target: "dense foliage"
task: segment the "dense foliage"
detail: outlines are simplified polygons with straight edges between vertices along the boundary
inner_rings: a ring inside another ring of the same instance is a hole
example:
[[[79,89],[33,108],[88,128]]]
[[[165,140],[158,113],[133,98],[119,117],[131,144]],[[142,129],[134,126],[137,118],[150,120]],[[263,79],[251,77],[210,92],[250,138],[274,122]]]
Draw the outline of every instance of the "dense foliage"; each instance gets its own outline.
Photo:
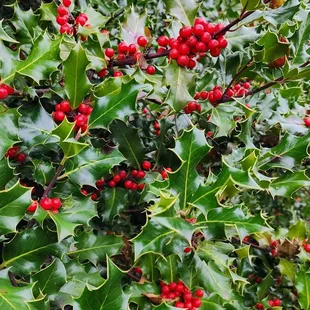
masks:
[[[156,309],[160,310],[181,308],[209,310],[234,309],[310,309],[309,229],[310,209],[309,189],[310,95],[310,6],[307,0],[211,0],[198,2],[194,0],[89,0],[41,2],[33,1],[8,2],[1,0],[0,21],[0,222],[0,309],[76,309],[87,310]]]

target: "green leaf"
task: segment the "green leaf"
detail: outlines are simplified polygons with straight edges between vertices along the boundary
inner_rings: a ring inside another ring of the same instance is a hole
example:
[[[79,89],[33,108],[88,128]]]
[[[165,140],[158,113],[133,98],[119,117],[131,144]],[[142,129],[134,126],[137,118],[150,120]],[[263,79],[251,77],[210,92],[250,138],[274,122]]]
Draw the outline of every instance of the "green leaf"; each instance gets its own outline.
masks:
[[[310,179],[305,175],[304,171],[299,171],[291,173],[288,172],[284,174],[284,175],[272,182],[269,189],[270,193],[274,196],[282,196],[290,198],[294,192],[298,190],[299,188],[310,185]]]
[[[111,222],[117,214],[118,215],[125,207],[127,202],[128,196],[128,191],[125,190],[119,187],[115,187],[113,188],[106,188],[100,198],[98,206],[99,206],[102,211],[101,215],[103,220]]]
[[[57,70],[58,65],[60,64],[60,60],[59,55],[61,38],[57,38],[53,42],[45,32],[43,35],[38,37],[35,41],[31,52],[27,58],[23,61],[15,61],[16,68],[12,68],[12,71],[9,76],[3,78],[2,82],[10,82],[13,80],[16,73],[27,76],[31,78],[37,83],[39,84],[40,81],[50,79],[50,75]]]
[[[16,184],[7,190],[0,191],[0,235],[9,233],[15,231],[18,224],[25,214],[27,209],[32,202],[31,197],[31,189],[21,186],[18,181]]]
[[[179,271],[178,268],[178,264],[180,260],[179,256],[175,254],[172,254],[165,258],[161,257],[157,260],[156,265],[156,266],[159,270],[161,275],[161,280],[167,283],[170,283],[174,281],[177,282],[178,280],[178,275]]]
[[[107,272],[108,274],[107,279],[103,285],[97,290],[90,291],[86,289],[81,296],[77,301],[78,307],[77,309],[87,309],[91,310],[106,309],[110,309],[127,310],[130,296],[124,293],[121,286],[121,280],[123,276],[123,272],[107,257]]]
[[[194,100],[192,96],[190,95],[189,90],[194,88],[195,82],[194,73],[190,72],[179,66],[174,62],[166,66],[164,73],[165,80],[164,81],[165,84],[170,87],[165,103],[169,104],[177,113],[184,108],[189,102]]]
[[[107,255],[112,256],[120,253],[122,248],[124,244],[122,237],[113,235],[114,234],[99,236],[92,231],[90,232],[85,232],[81,234],[75,238],[76,243],[74,245],[74,249],[68,253],[71,257],[78,258],[81,263],[87,260],[91,261],[92,263],[96,265],[100,262],[105,261]]]
[[[66,174],[72,181],[80,185],[84,185],[85,184],[95,186],[96,181],[103,177],[107,177],[110,173],[111,168],[112,168],[120,163],[125,159],[119,151],[115,150],[107,155],[102,154],[98,149],[91,148],[87,148],[79,154],[73,158],[67,161],[65,166]]]
[[[198,9],[200,5],[200,4],[193,0],[164,0],[166,7],[168,13],[174,16],[177,20],[182,21],[185,25],[189,26],[193,25],[195,19],[197,15]]]
[[[189,131],[185,131],[181,137],[176,140],[176,145],[173,151],[180,159],[182,162],[181,167],[176,171],[169,174],[169,180],[170,182],[169,189],[173,195],[179,196],[179,205],[181,209],[186,209],[188,201],[198,188],[201,182],[201,180],[196,169],[196,167],[201,160],[206,156],[211,148],[208,144],[205,137],[204,131],[198,129],[195,127]]]
[[[9,181],[13,179],[14,176],[13,169],[10,167],[7,159],[2,159],[0,162],[0,190],[3,190]]]
[[[141,140],[138,134],[138,130],[132,127],[127,126],[125,123],[120,120],[115,120],[110,124],[109,128],[112,134],[114,140],[119,146],[119,150],[124,156],[126,158],[130,165],[136,168],[140,168],[140,165],[144,157],[145,150]]]
[[[0,23],[0,38],[1,40],[13,43],[17,43],[19,42],[9,36],[5,31],[3,28],[3,20],[1,20]]]
[[[18,137],[18,120],[20,115],[17,109],[11,109],[7,110],[7,109],[0,105],[0,129],[1,133],[0,138],[0,159],[2,159],[6,152],[13,144],[19,140]]]
[[[48,184],[53,178],[55,174],[55,169],[52,164],[52,163],[41,160],[36,159],[32,161],[35,167],[34,168],[34,176],[36,180],[39,184]]]
[[[31,277],[33,282],[37,282],[36,284],[41,291],[45,294],[50,295],[54,295],[58,293],[60,289],[66,282],[66,271],[65,267],[61,261],[60,259],[56,258],[49,266],[43,269]],[[50,298],[53,299],[53,297]]]
[[[92,38],[88,38],[84,45],[87,56],[87,57],[90,61],[90,65],[88,66],[98,71],[99,71],[107,66],[106,63],[104,52],[99,42],[91,39]]]
[[[15,66],[14,61],[18,60],[18,52],[14,51],[13,51],[4,45],[4,43],[1,39],[0,41],[0,56],[1,54],[0,63],[0,76],[3,77],[4,77],[10,74],[15,68]]]
[[[310,273],[306,266],[302,266],[300,270],[296,275],[296,287],[298,294],[298,301],[302,309],[310,309]]]
[[[67,95],[70,102],[71,107],[77,108],[82,101],[86,96],[91,86],[86,74],[86,69],[89,63],[85,51],[79,43],[75,47],[71,52],[64,64],[65,84],[65,91]]]
[[[283,276],[287,276],[290,281],[293,282],[295,281],[295,267],[294,263],[284,258],[280,258],[280,263],[279,261],[278,268],[279,270]]]
[[[132,80],[128,83],[122,85],[121,91],[116,94],[112,92],[103,97],[96,98],[96,102],[89,121],[89,128],[107,128],[111,121],[118,118],[122,120],[126,118],[131,114],[135,112],[136,101],[139,91],[143,86],[139,84],[134,80]]]
[[[33,295],[32,290],[33,285],[25,285],[21,287],[16,287],[12,286],[8,273],[10,270],[6,269],[0,271],[0,308],[4,310],[12,310],[16,309],[25,310],[29,310],[29,306],[28,302],[34,299]]]
[[[114,96],[120,92],[122,88],[122,79],[120,78],[115,78],[111,77],[103,80],[103,82],[97,85],[94,91],[94,94],[98,97],[102,97],[110,95],[114,95]]]
[[[254,10],[261,6],[261,0],[241,0],[242,5],[247,11]]]
[[[41,266],[46,259],[48,257],[52,255],[60,258],[67,248],[62,244],[57,242],[57,238],[56,234],[48,230],[43,230],[38,227],[29,229],[25,230],[17,234],[13,240],[4,244],[3,255],[3,262],[0,267],[11,267],[11,271],[19,275],[26,275],[40,269]]]

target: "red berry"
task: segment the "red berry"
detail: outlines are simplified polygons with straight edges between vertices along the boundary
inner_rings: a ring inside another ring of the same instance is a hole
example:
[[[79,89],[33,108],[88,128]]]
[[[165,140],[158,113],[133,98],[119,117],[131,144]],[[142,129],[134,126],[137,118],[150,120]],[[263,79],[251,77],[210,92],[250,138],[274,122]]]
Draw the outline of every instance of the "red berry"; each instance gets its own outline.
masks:
[[[117,56],[117,60],[122,60],[126,58],[126,55],[121,53]]]
[[[83,195],[86,196],[88,195],[88,192],[84,189],[82,189],[80,190]]]
[[[163,35],[161,36],[157,39],[157,41],[159,46],[164,46],[164,47],[168,45],[169,43],[169,38],[167,36]]]
[[[145,183],[142,183],[138,185],[138,190],[142,191],[144,189],[145,185]]]
[[[124,183],[125,188],[130,189],[132,188],[133,184],[134,183],[130,180],[126,180]]]
[[[180,54],[178,50],[174,48],[172,48],[169,53],[169,57],[172,59],[176,59],[178,58]]]
[[[65,113],[61,111],[57,111],[53,113],[53,118],[55,122],[61,122],[63,121],[65,117]]]
[[[169,40],[169,45],[173,50],[173,48],[178,49],[180,45],[180,42],[177,40],[173,38]]]
[[[96,181],[96,183],[95,183],[97,188],[102,188],[103,187],[105,183],[104,179],[99,179],[101,180]]]
[[[202,91],[200,94],[201,99],[204,100],[208,99],[209,93],[206,91]]]
[[[179,32],[180,36],[185,38],[189,37],[192,33],[193,32],[192,27],[188,26],[185,26],[181,28]]]
[[[149,161],[146,161],[142,162],[142,168],[145,170],[150,170],[152,166],[152,165]]]
[[[249,89],[251,86],[251,84],[249,82],[245,82],[244,84],[243,82],[243,86],[245,89]]]
[[[184,249],[184,253],[188,253],[187,254],[191,252],[191,248],[189,247],[187,247]]]
[[[153,127],[154,125],[154,128],[158,130],[159,128],[160,130],[160,124],[156,121],[155,120]]]
[[[179,48],[179,53],[182,55],[188,55],[190,52],[190,47],[186,44],[184,43],[180,45]]]
[[[304,119],[304,123],[306,127],[310,127],[310,117],[305,117]]]
[[[64,6],[59,6],[57,9],[58,14],[61,16],[67,15],[68,13],[68,9]]]
[[[207,133],[207,137],[209,137],[209,138],[213,136],[213,132],[212,131],[208,131]]]
[[[128,47],[126,43],[124,42],[122,42],[118,44],[118,52],[122,54],[127,54],[128,52]]]
[[[137,177],[137,178],[142,179],[145,177],[146,173],[144,171],[140,170],[139,172],[138,170]]]
[[[157,52],[160,53],[164,52],[165,50],[165,48],[161,47],[159,48],[158,48]]]
[[[161,292],[164,294],[169,294],[170,293],[170,289],[168,285],[164,285],[163,287],[162,285]]]
[[[222,48],[226,48],[228,44],[228,41],[223,37],[222,37],[218,39],[218,45],[219,43],[218,47]]]
[[[28,212],[34,213],[36,211],[37,207],[37,202],[36,201],[32,203],[27,209]]]
[[[204,294],[203,290],[199,289],[197,291],[196,289],[195,295],[200,298],[201,298],[205,295]]]
[[[310,244],[307,243],[303,245],[304,249],[306,252],[310,252]]]
[[[146,70],[148,74],[153,75],[155,74],[156,70],[154,66],[150,65],[149,65]]]
[[[97,193],[93,193],[91,196],[91,198],[94,202],[95,201],[99,198],[98,197]]]
[[[179,301],[175,303],[174,307],[179,308],[185,308],[184,303]]]
[[[87,124],[87,117],[81,114],[78,115],[74,117],[76,118],[74,118],[76,127],[80,128],[81,127],[86,124]]]
[[[64,6],[67,7],[69,7],[71,5],[72,1],[70,0],[64,0],[62,1]]]
[[[60,111],[64,112],[65,113],[69,113],[71,111],[71,107],[69,102],[64,100],[65,101],[63,101],[59,104],[60,106]]]
[[[138,172],[137,170],[132,170],[131,173],[132,176],[135,177],[137,176]]]
[[[0,87],[0,99],[6,99],[8,96],[9,95],[7,90],[3,87]]]
[[[76,23],[82,26],[83,26],[87,23],[88,19],[87,15],[85,14],[80,14],[76,19]]]
[[[67,15],[63,15],[65,16],[58,16],[56,17],[56,21],[60,26],[61,24],[61,26],[66,24],[68,22],[69,18],[69,16]]]
[[[184,109],[184,112],[187,114],[191,114],[192,111],[188,108],[188,107],[187,105]],[[164,179],[164,176],[163,177]]]
[[[137,273],[141,275],[143,273],[141,268],[140,267],[136,267],[135,270]]]
[[[226,94],[228,97],[232,97],[234,95],[234,91],[231,89],[229,89]]]
[[[57,209],[58,210],[61,206],[62,204],[60,199],[58,198],[53,198],[52,201],[53,209]]]
[[[120,182],[121,178],[119,175],[115,175],[113,178],[113,179],[116,183]]]
[[[196,45],[198,41],[198,39],[193,35],[191,35],[191,36],[187,38],[186,43],[189,47],[193,47],[196,46]]]
[[[176,289],[177,285],[177,283],[173,282],[172,281],[169,285],[170,290],[173,291]]]
[[[67,35],[71,34],[72,29],[69,24],[65,23],[67,24],[62,25],[60,28],[60,33],[64,34],[65,33],[69,34]]]
[[[217,89],[213,90],[213,92],[214,100],[217,101],[221,99],[223,95],[222,91],[218,89]]]
[[[81,103],[78,108],[78,112],[82,114],[87,114],[88,112],[88,108],[86,104],[82,103]]]
[[[191,293],[185,293],[183,296],[184,301],[191,301],[193,297]]]
[[[192,302],[192,306],[196,308],[199,308],[201,306],[202,302],[201,300],[197,298],[193,298],[191,302]]]
[[[273,300],[269,300],[268,303],[272,308],[274,305],[274,304]]]
[[[119,71],[115,71],[113,75],[115,77],[119,77],[123,76],[123,73]]]
[[[209,34],[213,34],[215,32],[215,28],[214,24],[210,23],[207,23],[205,26],[205,31],[211,33]]]
[[[51,209],[50,212],[57,214],[59,213],[59,210],[55,209]]]
[[[40,205],[44,210],[48,210],[52,209],[53,205],[52,199],[48,198],[44,198],[40,201]]]
[[[189,102],[187,106],[188,107],[190,111],[195,111],[197,107],[197,103],[193,101],[191,102]]]
[[[189,57],[185,55],[182,55],[177,58],[177,62],[179,66],[184,67],[188,65],[189,61]]]
[[[208,46],[210,50],[213,49],[217,48],[218,46],[219,48],[219,42],[217,40],[213,39],[209,41]]]
[[[257,303],[256,305],[256,309],[259,310],[264,310],[264,306],[260,303]]]
[[[126,178],[127,174],[128,173],[124,170],[120,170],[118,173],[118,174],[122,180],[123,179]]]
[[[204,27],[204,26],[200,24],[195,24],[197,25],[194,25],[193,29],[193,33],[197,36],[201,37],[204,33],[205,32]]]
[[[108,184],[110,186],[108,187],[114,188],[116,186],[116,182],[114,180],[110,180]]]
[[[197,92],[194,97],[195,100],[197,100],[201,97],[201,93]]]
[[[130,44],[128,48],[129,55],[130,54],[135,54],[137,52],[137,48],[135,44]]]
[[[186,308],[190,310],[192,310],[192,303],[190,301],[186,301],[184,305],[184,308]]]
[[[105,51],[105,55],[110,58],[112,58],[113,57],[115,53],[113,49],[111,48],[107,48]]]
[[[201,41],[206,44],[208,44],[212,38],[212,37],[209,32],[204,32],[204,33],[201,37]]]
[[[148,44],[148,41],[146,37],[142,36],[140,36],[139,38],[138,36],[137,42],[139,46],[144,47]]]
[[[167,296],[167,299],[175,299],[176,298],[176,294],[174,292],[170,292]]]
[[[242,85],[238,83],[238,85],[237,83],[234,87],[235,92],[236,91],[240,90],[242,86],[240,86]]]
[[[98,76],[101,78],[104,78],[107,72],[107,69],[105,68],[103,69],[98,72]]]
[[[26,157],[27,156],[23,153],[19,153],[21,154],[18,154],[17,159],[18,162],[23,163],[25,161]]]
[[[273,306],[276,307],[281,305],[281,300],[279,299],[274,299],[273,302]]]
[[[218,57],[221,53],[221,52],[220,48],[213,48],[215,49],[210,49],[210,53],[212,57]]]
[[[205,52],[209,49],[208,48],[206,44],[202,42],[198,42],[196,45],[196,48],[197,52]]]

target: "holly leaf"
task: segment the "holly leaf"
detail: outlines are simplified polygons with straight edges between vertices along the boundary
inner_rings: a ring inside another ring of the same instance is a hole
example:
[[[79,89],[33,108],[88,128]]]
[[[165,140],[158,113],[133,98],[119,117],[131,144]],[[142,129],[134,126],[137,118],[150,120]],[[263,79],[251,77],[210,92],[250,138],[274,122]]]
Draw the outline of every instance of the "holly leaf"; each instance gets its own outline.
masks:
[[[134,80],[132,80],[126,84],[123,84],[120,92],[114,93],[110,93],[104,97],[96,98],[96,102],[89,121],[89,128],[107,128],[111,121],[115,119],[124,119],[131,114],[135,112],[136,101],[140,89],[145,86],[139,84]]]
[[[185,25],[189,26],[193,25],[195,19],[197,15],[197,14],[200,4],[193,0],[164,0],[164,2],[166,6],[167,12],[173,16],[178,20],[183,22]]]
[[[112,134],[114,141],[119,145],[118,150],[122,153],[129,163],[132,166],[136,168],[140,168],[140,165],[144,157],[145,150],[141,140],[138,134],[138,130],[132,127],[127,126],[123,121],[119,120],[115,120],[110,124],[109,128]]]
[[[100,309],[111,309],[126,310],[128,309],[129,295],[123,292],[121,284],[121,280],[123,276],[123,272],[107,257],[107,278],[105,282],[98,290],[94,290],[90,291],[86,288],[80,298],[76,301],[80,308],[81,309],[97,310]]]
[[[21,287],[16,287],[12,286],[8,273],[9,272],[8,268],[0,271],[0,305],[1,309],[8,310],[12,309],[29,310],[29,304],[28,302],[33,300],[34,298],[32,290],[34,284],[30,285],[24,285]]]
[[[15,43],[19,43],[19,42],[12,38],[7,34],[3,28],[3,20],[1,20],[0,23],[0,39],[7,42]]]
[[[53,178],[55,174],[55,169],[52,163],[43,161],[44,160],[34,159],[36,160],[32,160],[32,161],[34,165],[34,176],[36,180],[39,184],[48,184]]]
[[[20,116],[20,115],[17,109],[11,109],[7,110],[7,109],[0,105],[0,129],[1,133],[0,138],[0,159],[2,159],[6,152],[13,144],[19,140],[18,137],[18,120]]]
[[[114,95],[114,96],[119,93],[122,89],[122,84],[123,86],[122,79],[118,78],[114,78],[110,77],[103,80],[103,82],[97,85],[94,91],[94,94],[98,97],[102,97],[110,95]]]
[[[30,55],[23,61],[14,61],[15,66],[9,76],[3,78],[2,82],[4,83],[11,82],[14,78],[16,73],[27,76],[31,78],[37,83],[39,84],[40,81],[50,79],[50,75],[57,70],[57,68],[61,61],[59,56],[60,50],[60,43],[62,39],[59,37],[54,41],[50,39],[48,35],[45,33],[37,38],[34,43]]]
[[[290,281],[294,282],[295,280],[295,268],[294,263],[284,258],[280,258],[280,262],[279,262],[278,266],[277,266],[282,275],[287,276]]]
[[[0,63],[0,76],[3,77],[4,77],[10,74],[15,68],[14,61],[16,61],[18,58],[18,54],[16,51],[12,51],[12,50],[5,46],[4,42],[1,39],[0,42],[0,56],[1,54]]]
[[[175,254],[173,254],[166,257],[165,258],[161,257],[160,256],[156,262],[156,268],[160,270],[161,280],[167,283],[170,283],[174,281],[177,282],[179,273],[178,269],[180,260],[179,256]]]
[[[125,190],[119,187],[115,187],[113,188],[106,188],[103,192],[100,198],[98,205],[101,210],[101,215],[103,220],[111,222],[114,218],[116,216],[123,210],[126,205],[128,197],[128,191]]]
[[[99,42],[91,39],[92,38],[88,38],[84,45],[87,56],[87,57],[90,61],[90,65],[88,66],[98,71],[99,71],[107,67],[104,52]]]
[[[208,144],[205,137],[204,131],[198,129],[195,127],[188,131],[185,131],[181,137],[177,138],[175,148],[171,150],[178,156],[182,163],[178,170],[169,174],[169,189],[172,194],[179,197],[179,207],[182,209],[186,209],[188,201],[198,188],[201,182],[199,175],[196,169],[199,162],[207,155],[211,148]]]
[[[295,284],[298,294],[298,301],[302,309],[309,309],[310,307],[310,284],[309,286],[310,280],[310,273],[306,266],[302,266],[299,271],[296,275],[296,284]]]
[[[91,261],[92,263],[96,265],[100,262],[105,261],[107,255],[112,256],[120,253],[122,248],[124,244],[122,237],[113,235],[114,234],[99,236],[92,231],[90,232],[84,232],[75,238],[76,244],[75,242],[74,247],[68,254],[74,258],[78,258],[81,263],[87,260]]]
[[[39,269],[48,256],[54,256],[61,257],[66,252],[67,248],[62,244],[57,242],[57,235],[49,230],[43,230],[36,226],[35,228],[27,229],[17,234],[13,240],[4,244],[3,255],[3,261],[0,267],[11,267],[12,272],[19,275],[27,275]]]
[[[64,63],[65,85],[65,92],[69,98],[70,104],[72,108],[77,108],[82,101],[86,96],[88,92],[91,87],[91,84],[88,79],[86,73],[86,68],[90,62],[87,58],[86,53],[82,46],[78,43],[74,49],[71,52],[69,56]]]
[[[254,10],[260,7],[261,5],[262,7],[261,0],[241,0],[242,5],[247,11]]]
[[[10,233],[16,231],[16,227],[25,214],[26,211],[32,201],[31,198],[31,189],[21,186],[18,181],[14,186],[10,187],[9,189],[0,191],[0,235]]]
[[[189,91],[195,87],[195,74],[182,68],[174,62],[165,67],[164,76],[165,78],[164,83],[169,86],[169,90],[166,98],[165,103],[169,104],[177,113],[184,108],[189,102],[194,100]]]
[[[105,155],[97,149],[91,148],[87,148],[80,153],[76,156],[68,160],[65,165],[66,174],[72,182],[82,185],[86,184],[95,187],[96,181],[103,177],[107,177],[110,173],[111,168],[125,160],[121,153],[117,150],[115,150],[109,154]]]
[[[2,159],[0,162],[0,190],[3,190],[9,181],[13,179],[14,176],[13,169],[10,167],[7,159]]]

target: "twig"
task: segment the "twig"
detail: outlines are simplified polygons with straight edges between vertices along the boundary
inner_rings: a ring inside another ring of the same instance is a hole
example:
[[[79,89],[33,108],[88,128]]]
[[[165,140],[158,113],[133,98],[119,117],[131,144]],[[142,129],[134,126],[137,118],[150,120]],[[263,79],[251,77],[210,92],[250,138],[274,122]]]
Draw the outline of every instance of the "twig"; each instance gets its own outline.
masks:
[[[45,198],[49,193],[52,188],[56,182],[58,178],[64,167],[63,165],[59,165],[57,169],[53,178],[49,184],[46,188],[43,194],[42,198]]]
[[[254,248],[266,251],[269,251],[269,248],[267,247],[263,247],[253,244],[253,243],[242,240],[242,243],[252,246]],[[232,240],[236,243],[240,243],[240,239],[235,237],[233,237]]]
[[[18,287],[18,284],[13,273],[10,271],[8,273],[11,283],[14,287]]]
[[[126,274],[133,279],[138,282],[140,281],[140,278],[133,274],[132,271],[130,271]]]

